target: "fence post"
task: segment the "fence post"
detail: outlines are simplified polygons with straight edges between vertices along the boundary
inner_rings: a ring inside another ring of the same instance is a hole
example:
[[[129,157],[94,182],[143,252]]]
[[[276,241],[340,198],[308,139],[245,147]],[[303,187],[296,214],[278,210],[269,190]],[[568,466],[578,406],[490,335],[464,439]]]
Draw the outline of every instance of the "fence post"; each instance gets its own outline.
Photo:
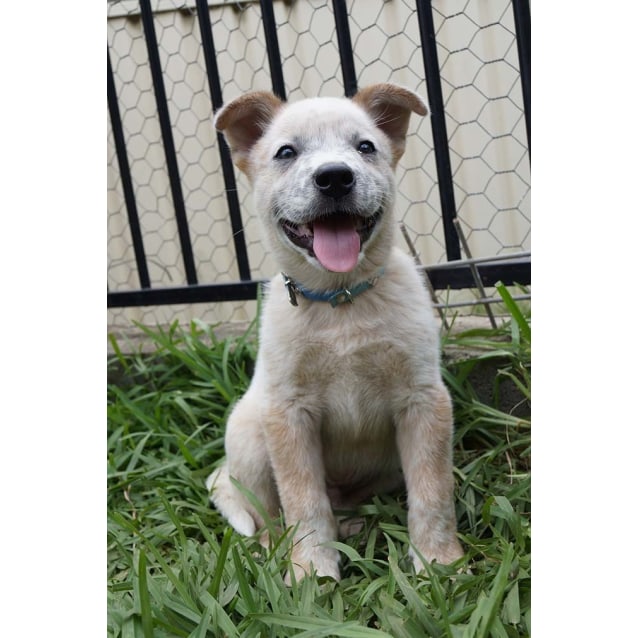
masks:
[[[141,288],[150,288],[150,280],[135,197],[127,154],[124,133],[118,104],[109,52],[107,46],[107,99],[116,152],[129,224],[140,284]]]
[[[263,23],[272,84],[274,94],[282,100],[286,101],[286,93],[277,34],[277,29],[275,20],[272,0],[260,0]]]
[[[531,20],[529,0],[512,0],[512,7],[514,16],[521,82],[526,126],[528,150],[528,154],[531,159]]]
[[[436,161],[441,208],[447,257],[448,261],[456,260],[461,258],[459,239],[453,221],[456,216],[456,209],[453,180],[451,170],[448,140],[437,50],[437,46],[433,20],[431,0],[417,0],[416,4],[424,64],[435,156]]]
[[[221,133],[217,132],[217,142],[219,150],[222,170],[234,244],[240,280],[248,282],[251,278],[251,274],[239,201],[233,165],[229,150]],[[197,0],[196,6],[208,81],[210,95],[214,111],[218,110],[223,104],[223,99],[217,64],[208,4],[207,0]]]
[[[345,0],[333,0],[333,8],[335,19],[335,24],[337,35],[340,60],[344,84],[344,88],[346,97],[353,97],[358,91],[357,80],[347,12]]]
[[[170,117],[163,78],[150,0],[140,0],[140,6],[155,96],[165,155],[179,238],[187,281],[189,285],[197,284],[197,278],[184,201],[171,126]]]

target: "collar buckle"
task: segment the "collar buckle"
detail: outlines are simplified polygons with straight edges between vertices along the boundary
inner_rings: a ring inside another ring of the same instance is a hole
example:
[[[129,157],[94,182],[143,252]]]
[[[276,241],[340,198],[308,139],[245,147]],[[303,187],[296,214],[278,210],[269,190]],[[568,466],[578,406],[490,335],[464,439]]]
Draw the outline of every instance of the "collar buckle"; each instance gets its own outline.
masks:
[[[288,297],[290,304],[294,306],[298,306],[298,302],[296,296],[298,290],[293,280],[284,273],[282,273],[284,280],[284,285],[286,286],[288,293]]]
[[[332,307],[335,307],[343,303],[354,303],[353,296],[352,292],[349,289],[345,288],[338,291],[329,298],[329,301]]]

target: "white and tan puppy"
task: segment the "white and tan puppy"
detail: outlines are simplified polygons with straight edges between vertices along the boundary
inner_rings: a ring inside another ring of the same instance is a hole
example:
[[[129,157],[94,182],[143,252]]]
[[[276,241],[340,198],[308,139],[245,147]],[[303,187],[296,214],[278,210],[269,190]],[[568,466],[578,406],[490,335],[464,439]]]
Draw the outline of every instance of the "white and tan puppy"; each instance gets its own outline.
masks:
[[[451,401],[440,376],[438,331],[426,290],[411,259],[393,245],[396,225],[393,213],[395,190],[393,171],[403,152],[411,112],[427,115],[425,103],[410,91],[387,83],[363,88],[353,99],[314,98],[287,105],[268,92],[247,93],[219,110],[215,122],[227,140],[237,166],[249,176],[266,239],[284,274],[271,280],[263,308],[259,349],[254,376],[247,392],[235,406],[227,424],[225,463],[206,480],[214,504],[238,532],[252,536],[265,522],[230,477],[254,494],[273,518],[283,510],[286,525],[297,528],[291,562],[297,579],[312,571],[339,579],[339,555],[325,543],[336,539],[337,528],[333,509],[353,506],[370,496],[406,484],[408,493],[408,525],[412,547],[428,561],[451,562],[463,555],[457,539],[453,498]],[[411,550],[416,569],[423,568],[417,553]]]

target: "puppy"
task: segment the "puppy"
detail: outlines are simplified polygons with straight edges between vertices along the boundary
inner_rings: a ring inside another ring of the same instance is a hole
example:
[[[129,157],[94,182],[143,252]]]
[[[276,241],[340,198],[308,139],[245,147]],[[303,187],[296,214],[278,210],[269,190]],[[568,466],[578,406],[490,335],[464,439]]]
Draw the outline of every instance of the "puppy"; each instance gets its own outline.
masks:
[[[296,529],[291,560],[296,579],[312,572],[339,580],[339,553],[326,544],[338,537],[334,509],[352,507],[371,496],[406,484],[408,496],[408,525],[415,568],[422,569],[421,559],[450,563],[463,555],[457,539],[453,497],[451,400],[440,376],[438,330],[428,296],[411,258],[393,246],[396,226],[392,211],[395,197],[394,168],[403,153],[410,114],[427,115],[425,103],[411,91],[387,83],[363,88],[351,99],[313,98],[286,105],[268,92],[251,92],[225,105],[216,116],[215,123],[228,142],[236,165],[249,176],[266,240],[283,272],[270,282],[262,312],[259,349],[252,383],[227,420],[225,463],[206,480],[212,502],[238,532],[252,536],[265,522],[231,477],[253,494],[272,518],[283,512],[286,524]]]

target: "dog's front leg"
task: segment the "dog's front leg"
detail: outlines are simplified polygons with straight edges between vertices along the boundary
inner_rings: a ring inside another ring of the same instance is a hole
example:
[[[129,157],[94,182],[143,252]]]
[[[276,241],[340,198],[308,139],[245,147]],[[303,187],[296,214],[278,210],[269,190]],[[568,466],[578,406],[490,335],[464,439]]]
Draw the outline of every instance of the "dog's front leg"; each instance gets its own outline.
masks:
[[[408,493],[408,527],[411,543],[428,562],[435,561],[448,564],[461,557],[463,552],[456,536],[456,525],[453,495],[454,487],[452,457],[452,444],[453,424],[451,400],[444,386],[434,386],[412,393],[405,406],[399,413],[396,420],[398,446]],[[412,548],[410,552],[417,572],[423,569],[423,564]]]
[[[339,581],[339,558],[337,550],[324,546],[326,542],[336,540],[337,529],[326,488],[320,432],[320,419],[306,408],[294,406],[271,407],[265,420],[268,450],[287,526],[296,528],[292,553],[292,568],[297,581],[315,570],[318,576],[330,576]],[[290,573],[286,580],[290,584]]]

